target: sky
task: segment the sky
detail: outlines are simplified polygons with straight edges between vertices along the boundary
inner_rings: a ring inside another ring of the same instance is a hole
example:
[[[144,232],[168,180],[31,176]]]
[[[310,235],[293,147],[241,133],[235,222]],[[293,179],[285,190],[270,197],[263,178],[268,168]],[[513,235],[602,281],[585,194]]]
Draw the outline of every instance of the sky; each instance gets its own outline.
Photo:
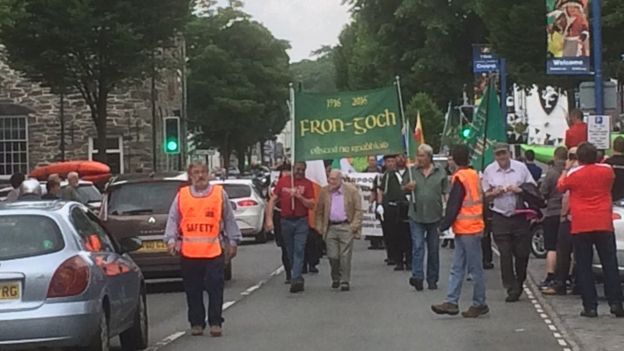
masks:
[[[293,63],[310,57],[311,52],[318,49],[324,45],[337,45],[338,37],[343,28],[350,20],[347,6],[341,4],[343,0],[244,0],[244,10],[256,20],[264,24],[273,34],[277,38],[289,41],[292,48],[288,52]],[[220,0],[220,5],[224,5],[228,1]]]

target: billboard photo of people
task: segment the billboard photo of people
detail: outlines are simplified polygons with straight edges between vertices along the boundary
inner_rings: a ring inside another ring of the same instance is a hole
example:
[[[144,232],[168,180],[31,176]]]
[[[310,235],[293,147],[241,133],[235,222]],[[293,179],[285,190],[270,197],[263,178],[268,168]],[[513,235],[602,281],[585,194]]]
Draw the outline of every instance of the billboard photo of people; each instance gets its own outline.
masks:
[[[588,74],[590,70],[590,37],[589,14],[589,0],[546,0],[547,12],[547,41],[548,45],[547,66],[547,73],[562,75]]]

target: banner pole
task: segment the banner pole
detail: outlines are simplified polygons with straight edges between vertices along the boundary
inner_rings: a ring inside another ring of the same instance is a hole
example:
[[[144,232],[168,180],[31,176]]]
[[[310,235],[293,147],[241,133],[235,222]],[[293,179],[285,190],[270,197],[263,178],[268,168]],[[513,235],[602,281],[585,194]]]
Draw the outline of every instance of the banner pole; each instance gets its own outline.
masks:
[[[401,89],[400,76],[397,75],[395,78],[396,80],[397,91],[399,100],[399,104],[401,116],[403,127],[406,131],[404,137],[406,148],[406,152],[409,161],[409,153],[410,147],[409,138],[408,133],[409,135],[409,125],[406,120],[403,102]],[[413,183],[412,173],[408,166],[407,170],[409,181]],[[415,193],[413,190],[411,193],[411,201],[414,202],[415,200]]]
[[[295,134],[296,130],[295,121],[295,92],[293,83],[289,83],[290,101],[290,112],[291,134],[291,185],[293,189],[295,188],[294,184],[294,169],[296,157],[295,148]],[[295,198],[291,196],[291,208],[294,212],[295,206]]]

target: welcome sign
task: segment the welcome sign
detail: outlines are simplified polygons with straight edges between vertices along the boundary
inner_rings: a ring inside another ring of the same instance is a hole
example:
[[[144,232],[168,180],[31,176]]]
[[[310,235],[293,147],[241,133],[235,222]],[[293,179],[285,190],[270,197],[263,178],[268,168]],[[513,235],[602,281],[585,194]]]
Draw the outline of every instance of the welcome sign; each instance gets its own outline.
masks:
[[[401,137],[402,122],[398,101],[397,89],[392,87],[375,90],[326,94],[310,93],[295,93],[295,157],[297,161],[320,160],[372,155],[394,154],[403,152]]]

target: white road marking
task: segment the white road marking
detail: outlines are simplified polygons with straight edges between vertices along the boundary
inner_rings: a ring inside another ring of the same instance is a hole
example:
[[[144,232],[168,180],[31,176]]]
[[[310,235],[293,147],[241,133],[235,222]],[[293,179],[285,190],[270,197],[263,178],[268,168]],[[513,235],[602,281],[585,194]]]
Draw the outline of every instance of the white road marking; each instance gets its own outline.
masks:
[[[553,332],[553,336],[560,346],[564,347],[562,351],[572,351],[564,337],[559,331],[557,327],[545,312],[543,307],[540,303],[530,287],[528,283],[524,287],[524,291],[537,312],[549,329]],[[498,256],[500,256],[500,253],[496,247],[492,247],[493,252]],[[534,289],[538,289],[533,285]],[[520,329],[515,330],[519,331]]]
[[[284,272],[284,268],[285,267],[281,266],[271,273],[269,279],[264,279],[259,282],[255,285],[248,288],[239,295],[243,296],[237,300],[229,301],[225,302],[222,307],[224,311],[228,309],[247,296],[261,288],[265,284],[273,277],[277,276]],[[181,337],[187,334],[185,331],[178,331],[166,337],[157,343],[153,346],[147,348],[146,351],[156,351],[170,344]]]

